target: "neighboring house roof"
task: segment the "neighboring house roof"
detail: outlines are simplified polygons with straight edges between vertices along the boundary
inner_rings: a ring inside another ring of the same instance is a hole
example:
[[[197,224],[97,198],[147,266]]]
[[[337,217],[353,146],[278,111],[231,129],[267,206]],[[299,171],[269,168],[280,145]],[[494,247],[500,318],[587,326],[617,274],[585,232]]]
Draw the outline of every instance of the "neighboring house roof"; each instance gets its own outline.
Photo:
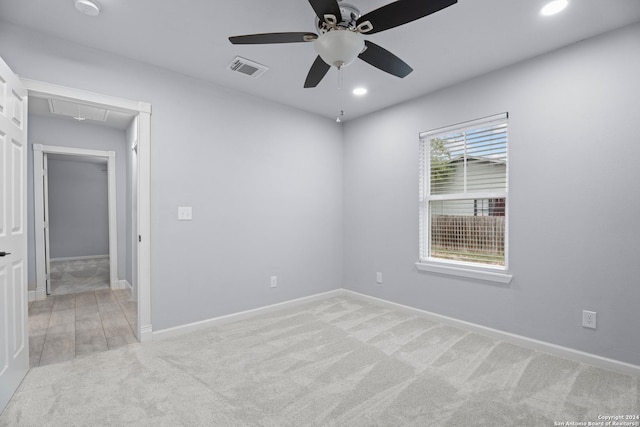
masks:
[[[506,164],[506,160],[499,158],[494,158],[486,156],[466,156],[467,161],[468,160],[473,160],[483,162],[498,164]],[[451,159],[449,163],[453,163],[460,162],[464,160],[464,155],[460,155],[455,157]]]

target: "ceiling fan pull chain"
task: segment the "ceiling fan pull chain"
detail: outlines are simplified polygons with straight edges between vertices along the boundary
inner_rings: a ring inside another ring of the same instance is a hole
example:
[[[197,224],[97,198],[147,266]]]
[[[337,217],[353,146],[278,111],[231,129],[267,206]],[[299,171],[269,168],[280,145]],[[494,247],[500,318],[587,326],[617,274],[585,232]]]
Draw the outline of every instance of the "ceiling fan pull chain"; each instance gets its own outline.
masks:
[[[343,115],[344,114],[342,108],[343,108],[342,101],[342,79],[343,67],[341,66],[342,67],[338,67],[338,104],[339,113],[336,120],[337,123],[340,123]]]

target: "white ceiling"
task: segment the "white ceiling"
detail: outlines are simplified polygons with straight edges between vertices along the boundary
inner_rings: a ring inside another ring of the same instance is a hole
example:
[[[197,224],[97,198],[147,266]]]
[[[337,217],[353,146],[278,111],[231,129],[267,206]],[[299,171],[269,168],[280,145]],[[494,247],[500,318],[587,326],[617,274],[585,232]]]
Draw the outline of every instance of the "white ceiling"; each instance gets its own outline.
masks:
[[[359,60],[344,69],[342,94],[338,88],[338,72],[333,68],[315,89],[303,89],[303,83],[316,54],[312,43],[265,45],[231,45],[227,38],[232,35],[269,32],[305,31],[314,32],[314,13],[307,0],[188,0],[98,0],[103,7],[99,17],[85,16],[76,11],[72,0],[0,0],[0,19],[88,46],[132,58],[328,117],[335,117],[339,109],[345,109],[346,119],[354,118],[607,31],[640,21],[640,0],[573,0],[565,11],[553,17],[542,17],[537,13],[547,0],[461,0],[455,5],[423,19],[366,37],[398,56],[414,68],[414,72],[404,79],[388,75]],[[258,79],[226,70],[226,66],[238,55],[268,66],[270,70]],[[387,4],[390,0],[348,0],[365,13]],[[366,86],[370,93],[358,99],[349,92],[357,85]]]

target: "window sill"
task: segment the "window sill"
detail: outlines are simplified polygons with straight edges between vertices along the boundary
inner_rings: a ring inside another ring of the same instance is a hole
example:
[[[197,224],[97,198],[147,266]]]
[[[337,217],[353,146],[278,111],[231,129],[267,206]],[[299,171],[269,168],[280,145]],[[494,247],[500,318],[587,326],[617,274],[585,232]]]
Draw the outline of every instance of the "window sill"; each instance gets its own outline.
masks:
[[[444,263],[438,262],[421,261],[415,263],[418,270],[438,273],[448,275],[471,278],[507,284],[511,282],[513,276],[503,271],[492,271],[488,269],[469,267],[458,265],[449,265]]]

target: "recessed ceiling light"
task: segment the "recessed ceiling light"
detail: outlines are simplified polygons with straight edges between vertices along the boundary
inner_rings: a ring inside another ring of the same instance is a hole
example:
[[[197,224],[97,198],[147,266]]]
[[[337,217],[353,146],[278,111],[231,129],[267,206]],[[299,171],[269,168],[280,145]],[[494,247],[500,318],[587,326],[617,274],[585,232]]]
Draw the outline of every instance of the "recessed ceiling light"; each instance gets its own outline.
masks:
[[[355,88],[352,93],[355,95],[360,96],[364,95],[367,93],[367,89],[362,87],[357,87],[359,88]]]
[[[100,4],[93,0],[75,0],[74,3],[77,10],[86,15],[93,16],[98,16],[101,10]]]
[[[564,10],[568,6],[569,0],[553,0],[545,5],[540,11],[540,14],[544,16],[549,16],[554,15]]]

